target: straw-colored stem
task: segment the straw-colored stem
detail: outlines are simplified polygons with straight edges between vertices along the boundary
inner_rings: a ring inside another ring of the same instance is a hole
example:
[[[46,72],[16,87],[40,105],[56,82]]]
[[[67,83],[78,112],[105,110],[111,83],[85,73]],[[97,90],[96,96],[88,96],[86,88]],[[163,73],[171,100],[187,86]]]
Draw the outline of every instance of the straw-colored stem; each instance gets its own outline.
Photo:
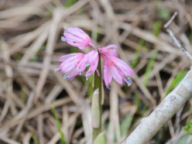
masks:
[[[101,132],[102,130],[102,85],[101,68],[101,62],[99,59],[98,69],[98,73],[99,71],[100,76],[97,75],[97,73],[95,73],[94,80],[94,92],[92,98],[92,118],[93,134],[93,142]]]

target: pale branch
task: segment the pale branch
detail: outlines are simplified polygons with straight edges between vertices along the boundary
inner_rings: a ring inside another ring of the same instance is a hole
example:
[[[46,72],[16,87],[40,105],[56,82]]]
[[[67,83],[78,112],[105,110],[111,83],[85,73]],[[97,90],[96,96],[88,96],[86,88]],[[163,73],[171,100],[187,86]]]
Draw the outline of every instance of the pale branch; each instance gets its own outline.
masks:
[[[176,37],[172,31],[172,30],[168,28],[171,24],[177,15],[179,13],[175,12],[168,22],[164,25],[164,27],[172,40],[175,45],[182,51],[183,51],[186,56],[191,60],[192,60],[192,55],[184,48],[180,42]]]
[[[167,29],[171,24],[178,14],[178,12],[174,12],[173,16],[172,16],[164,26],[165,29]]]
[[[181,51],[183,51],[186,56],[191,60],[192,60],[192,56],[181,44],[178,39],[177,39],[172,31],[173,30],[168,29],[166,30],[174,43]]]
[[[136,128],[122,144],[146,144],[158,131],[180,108],[181,110],[181,108],[185,103],[187,101],[191,98],[192,94],[192,68],[186,75],[185,77],[173,91],[168,95],[166,97],[159,105],[160,106],[156,107],[154,111],[147,117],[142,119],[140,123]]]

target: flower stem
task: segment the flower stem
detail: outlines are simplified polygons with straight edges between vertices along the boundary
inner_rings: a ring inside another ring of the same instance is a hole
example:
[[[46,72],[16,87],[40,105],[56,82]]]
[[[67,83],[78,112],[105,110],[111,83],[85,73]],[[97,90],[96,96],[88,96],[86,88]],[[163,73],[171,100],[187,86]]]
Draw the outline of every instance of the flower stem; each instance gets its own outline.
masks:
[[[97,73],[95,73],[94,80],[94,92],[92,98],[92,120],[93,132],[92,136],[93,134],[93,142],[102,131],[102,84],[101,67],[101,60],[99,59],[98,69],[99,75],[99,77]]]

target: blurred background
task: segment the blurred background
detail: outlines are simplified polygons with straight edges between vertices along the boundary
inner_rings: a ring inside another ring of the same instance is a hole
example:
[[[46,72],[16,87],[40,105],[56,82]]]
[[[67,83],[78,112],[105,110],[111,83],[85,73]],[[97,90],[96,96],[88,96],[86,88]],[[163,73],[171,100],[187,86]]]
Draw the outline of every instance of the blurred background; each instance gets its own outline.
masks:
[[[121,142],[135,127],[141,119],[149,114],[159,103],[183,78],[190,67],[190,62],[187,58],[179,49],[175,47],[163,26],[169,19],[176,10],[179,14],[170,27],[187,50],[192,54],[192,0],[78,0],[0,0],[0,144],[86,144],[90,139],[91,130],[90,117],[90,112],[89,81],[86,81],[84,77],[78,77],[72,80],[63,80],[63,75],[55,71],[59,64],[57,60],[60,56],[68,53],[78,51],[77,49],[64,43],[60,39],[64,29],[70,26],[79,27],[86,31],[92,38],[98,46],[104,46],[111,43],[115,43],[119,46],[118,51],[119,56],[128,63],[135,71],[135,75],[133,78],[133,84],[129,87],[125,85],[121,86],[113,83],[110,89],[105,89],[105,94],[103,108],[103,128],[106,134],[107,144],[116,144]],[[192,144],[192,125],[189,120],[191,119],[192,115],[191,105],[192,101],[188,101],[185,105],[158,133],[151,141],[150,144]]]

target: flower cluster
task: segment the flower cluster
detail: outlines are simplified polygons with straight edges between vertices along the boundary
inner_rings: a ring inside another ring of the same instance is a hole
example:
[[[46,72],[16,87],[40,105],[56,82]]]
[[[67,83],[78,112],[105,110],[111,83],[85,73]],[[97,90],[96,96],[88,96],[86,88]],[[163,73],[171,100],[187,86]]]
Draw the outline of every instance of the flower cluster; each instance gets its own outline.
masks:
[[[128,78],[134,73],[130,66],[126,64],[123,60],[119,59],[116,51],[117,47],[117,45],[112,44],[101,48],[97,48],[94,44],[91,39],[84,31],[79,28],[75,28],[71,27],[66,29],[61,39],[65,42],[72,46],[74,46],[80,49],[80,50],[85,49],[89,47],[93,47],[93,50],[85,54],[80,52],[78,53],[74,53],[65,55],[59,58],[59,60],[61,63],[58,69],[60,71],[65,74],[65,78],[70,79],[74,78],[75,76],[85,74],[86,78],[87,78],[91,75],[97,70],[99,59],[101,58],[104,63],[104,73],[103,71],[105,85],[108,87],[112,80],[113,79],[120,84],[127,83],[129,86],[131,82],[132,81]]]

